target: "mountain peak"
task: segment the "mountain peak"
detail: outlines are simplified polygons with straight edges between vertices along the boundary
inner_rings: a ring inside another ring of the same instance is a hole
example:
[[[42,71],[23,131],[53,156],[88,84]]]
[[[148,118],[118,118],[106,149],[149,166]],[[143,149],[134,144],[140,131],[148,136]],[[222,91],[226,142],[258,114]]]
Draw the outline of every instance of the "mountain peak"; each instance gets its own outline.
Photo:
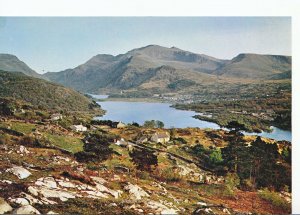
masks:
[[[11,72],[21,72],[29,76],[37,77],[40,78],[41,76],[33,70],[16,56],[11,54],[0,54],[0,70]]]

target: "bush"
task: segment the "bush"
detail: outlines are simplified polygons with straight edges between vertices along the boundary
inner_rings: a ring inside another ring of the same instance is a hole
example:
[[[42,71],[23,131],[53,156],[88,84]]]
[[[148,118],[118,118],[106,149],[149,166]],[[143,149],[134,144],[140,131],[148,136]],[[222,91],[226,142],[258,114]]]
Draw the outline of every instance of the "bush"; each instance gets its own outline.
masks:
[[[40,147],[41,145],[41,143],[36,139],[30,136],[25,136],[21,139],[20,144],[27,146],[34,147]]]
[[[113,151],[114,150],[109,147],[116,137],[114,135],[98,133],[93,133],[95,134],[89,134],[85,139],[84,150],[85,151],[76,153],[75,156],[78,160],[79,161],[83,162],[84,161],[93,161],[93,162],[106,160],[112,155]]]
[[[240,184],[240,180],[237,174],[235,173],[228,173],[225,178],[225,193],[230,196],[233,196],[234,194],[234,192]]]
[[[162,170],[161,170],[159,175],[161,180],[167,181],[170,182],[177,182],[182,180],[182,175],[181,177],[178,173],[174,172],[173,168],[167,168]]]
[[[256,187],[256,186],[253,182],[253,181],[249,179],[246,179],[242,181],[241,184],[243,190],[252,191],[254,191]]]
[[[153,151],[144,149],[133,149],[129,154],[131,158],[131,159],[135,164],[139,170],[145,170],[151,172],[152,172],[152,167],[157,166],[158,162],[157,156],[155,155]]]
[[[223,162],[222,154],[220,148],[217,148],[213,150],[210,154],[209,159],[211,164],[216,165],[217,165]]]
[[[272,191],[270,191],[266,188],[259,193],[259,195],[262,199],[266,200],[272,204],[273,205],[279,208],[286,210],[290,210],[291,206],[291,204],[290,204],[277,193]]]

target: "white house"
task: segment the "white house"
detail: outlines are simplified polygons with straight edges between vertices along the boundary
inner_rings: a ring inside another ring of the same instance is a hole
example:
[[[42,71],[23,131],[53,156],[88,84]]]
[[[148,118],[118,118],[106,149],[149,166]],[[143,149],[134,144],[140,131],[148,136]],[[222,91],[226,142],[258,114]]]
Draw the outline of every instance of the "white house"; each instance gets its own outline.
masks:
[[[117,128],[125,128],[126,126],[127,125],[121,122],[114,122],[112,125],[112,127]]]
[[[77,132],[80,132],[87,131],[87,127],[80,125],[73,125],[72,124],[71,129]]]
[[[51,115],[51,120],[55,121],[61,119],[62,119],[63,116],[61,114],[57,113]]]
[[[153,136],[152,134],[151,141],[153,141],[159,143],[168,143],[166,142],[170,141],[170,136],[168,132],[159,132],[155,133]]]

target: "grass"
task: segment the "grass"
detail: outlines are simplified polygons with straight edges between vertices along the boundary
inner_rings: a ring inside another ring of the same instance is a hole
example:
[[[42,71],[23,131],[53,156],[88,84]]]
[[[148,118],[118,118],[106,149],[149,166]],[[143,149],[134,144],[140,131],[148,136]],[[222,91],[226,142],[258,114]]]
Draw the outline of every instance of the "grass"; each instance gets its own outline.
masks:
[[[81,151],[83,151],[83,146],[84,144],[81,139],[74,137],[67,136],[55,135],[47,133],[45,133],[45,137],[54,145],[70,152],[75,153]]]
[[[0,123],[0,127],[5,127],[6,129],[9,125],[11,129],[22,133],[28,134],[32,132],[33,130],[34,128],[35,130],[35,125],[33,124],[18,122],[11,122],[11,124],[5,123],[1,122],[3,123]]]
[[[273,205],[284,210],[289,210],[291,206],[290,204],[277,193],[272,191],[270,191],[266,188],[259,193],[259,195],[260,197],[265,200],[269,202]]]

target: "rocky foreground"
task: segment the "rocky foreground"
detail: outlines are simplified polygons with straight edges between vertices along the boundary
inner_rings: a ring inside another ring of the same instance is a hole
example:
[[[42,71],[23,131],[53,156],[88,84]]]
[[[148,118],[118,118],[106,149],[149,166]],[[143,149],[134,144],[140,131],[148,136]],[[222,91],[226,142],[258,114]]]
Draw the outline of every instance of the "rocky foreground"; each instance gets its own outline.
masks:
[[[102,205],[96,209],[100,214],[109,212],[114,213],[129,213],[133,214],[137,213],[158,214],[173,214],[191,212],[191,208],[187,209],[185,205],[195,201],[190,199],[176,191],[175,186],[170,190],[167,189],[166,183],[155,181],[148,183],[144,180],[132,177],[129,172],[115,171],[111,171],[105,168],[100,171],[91,170],[87,169],[86,165],[79,163],[71,156],[54,149],[32,148],[22,146],[10,145],[1,145],[1,160],[0,187],[1,191],[0,212],[3,213],[26,214],[37,214],[41,213],[54,214],[65,212],[89,213],[90,208],[81,208],[79,204],[83,201],[92,206],[95,201]],[[226,214],[231,214],[230,210],[222,205],[215,205],[201,201],[195,203],[195,214],[200,214],[202,210],[207,213]],[[179,166],[182,175],[191,174],[192,170],[183,166]],[[68,208],[70,204],[74,204],[74,208]],[[18,159],[18,165],[14,164]],[[189,189],[184,191],[188,193]]]
[[[247,199],[247,193],[242,193],[239,200],[220,198],[215,195],[210,197],[204,194],[205,190],[192,189],[202,183],[202,186],[217,186],[224,183],[224,178],[216,176],[208,172],[201,170],[194,165],[185,163],[179,159],[173,158],[177,166],[173,171],[196,185],[191,185],[184,182],[168,183],[131,173],[129,169],[119,167],[111,169],[106,166],[101,167],[97,170],[93,170],[86,164],[77,162],[72,155],[56,149],[26,147],[22,145],[5,144],[0,147],[1,156],[0,173],[0,188],[1,192],[0,207],[0,213],[29,214],[57,214],[61,213],[102,214],[205,214],[233,214],[240,213],[249,214],[249,200],[253,205],[257,200],[256,211],[261,212],[273,212],[277,210],[269,207],[267,203],[253,194],[251,199]],[[118,151],[124,154],[116,157],[122,160],[126,154],[126,150],[120,147]],[[290,194],[282,193],[283,198],[290,202]],[[241,201],[240,205],[235,201]],[[245,208],[241,207],[244,203]]]

